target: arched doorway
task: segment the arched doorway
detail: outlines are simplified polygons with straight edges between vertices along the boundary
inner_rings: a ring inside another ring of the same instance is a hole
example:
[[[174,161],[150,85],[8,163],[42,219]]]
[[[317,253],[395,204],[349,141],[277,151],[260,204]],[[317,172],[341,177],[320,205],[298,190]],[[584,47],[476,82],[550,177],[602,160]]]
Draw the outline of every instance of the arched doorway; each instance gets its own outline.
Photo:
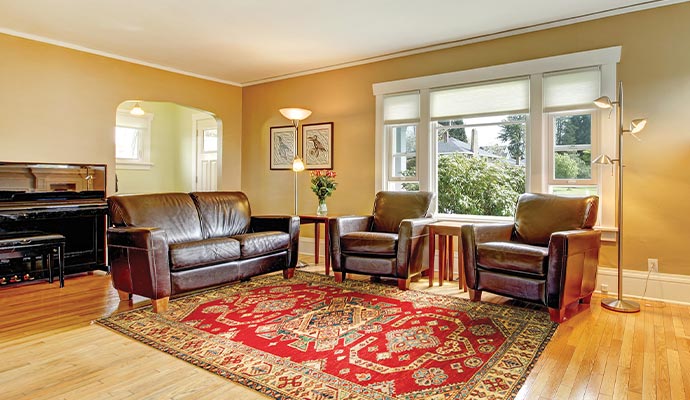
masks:
[[[138,101],[125,101],[117,107],[115,137],[116,145],[116,194],[168,192],[187,192],[197,190],[216,190],[220,179],[220,164],[222,144],[222,125],[212,113],[168,102]],[[137,104],[144,111],[135,116],[132,111]]]

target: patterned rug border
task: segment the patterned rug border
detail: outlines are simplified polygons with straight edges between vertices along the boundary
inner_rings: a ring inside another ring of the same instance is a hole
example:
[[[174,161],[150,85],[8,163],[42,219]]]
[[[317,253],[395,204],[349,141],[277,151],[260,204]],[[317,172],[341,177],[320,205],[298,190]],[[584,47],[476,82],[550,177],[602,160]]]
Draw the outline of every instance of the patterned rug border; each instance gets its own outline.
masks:
[[[523,374],[511,385],[512,389],[507,397],[501,398],[507,400],[514,399],[558,328],[558,324],[551,322],[546,311],[515,306],[483,302],[474,304],[468,300],[451,295],[431,293],[419,290],[411,290],[403,291],[394,286],[381,283],[356,280],[348,280],[337,284],[332,277],[317,273],[297,270],[293,278],[286,282],[281,273],[264,275],[245,282],[238,282],[193,292],[171,299],[170,309],[193,299],[195,305],[233,294],[247,292],[255,288],[283,283],[302,283],[324,285],[366,294],[386,296],[410,302],[419,307],[433,306],[446,307],[472,316],[489,314],[496,318],[517,320],[525,324],[532,323],[545,324],[547,329]],[[107,317],[98,319],[93,322],[196,366],[276,399],[285,400],[296,398],[249,378],[202,360],[193,355],[187,354],[119,325],[110,319],[136,313],[146,313],[148,318],[152,318],[166,325],[180,324],[153,312],[151,305],[114,313]],[[332,378],[340,385],[350,387],[351,392],[364,397],[357,398],[370,399],[392,400],[397,398],[379,393],[342,378],[319,372]],[[487,363],[467,382],[467,386],[484,377],[485,370],[490,370],[495,364],[510,349],[506,347],[495,353]],[[220,340],[212,335],[181,324],[182,327],[186,328],[207,340],[214,342]],[[306,367],[298,364],[283,366],[305,374]],[[240,343],[232,342],[238,346],[246,348],[248,352],[263,351]],[[470,394],[464,391],[458,399],[471,399]],[[510,337],[518,335],[521,331],[514,331]],[[519,310],[519,315],[513,315],[512,310]],[[184,308],[179,308],[178,313],[185,313]],[[438,298],[445,300],[439,305]],[[532,306],[525,302],[526,307]]]

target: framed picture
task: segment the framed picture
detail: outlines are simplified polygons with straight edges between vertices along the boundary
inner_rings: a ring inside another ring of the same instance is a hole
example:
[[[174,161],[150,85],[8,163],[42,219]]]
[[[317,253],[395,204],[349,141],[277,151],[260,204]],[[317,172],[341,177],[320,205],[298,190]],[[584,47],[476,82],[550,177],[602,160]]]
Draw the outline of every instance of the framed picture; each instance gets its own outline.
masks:
[[[281,170],[292,169],[292,162],[297,153],[297,129],[293,126],[279,126],[270,128],[270,170]]]
[[[306,169],[333,169],[333,122],[327,122],[329,123],[309,124],[302,125],[302,144],[304,164]]]

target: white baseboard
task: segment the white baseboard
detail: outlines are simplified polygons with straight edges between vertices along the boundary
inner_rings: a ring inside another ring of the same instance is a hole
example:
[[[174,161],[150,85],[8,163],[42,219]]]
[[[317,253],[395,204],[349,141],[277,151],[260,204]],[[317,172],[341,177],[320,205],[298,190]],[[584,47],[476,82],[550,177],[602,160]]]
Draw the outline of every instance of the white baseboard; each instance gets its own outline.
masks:
[[[636,270],[623,270],[623,293],[625,297],[647,299],[682,304],[690,304],[690,276],[684,275],[653,272],[652,273]],[[612,296],[617,296],[618,282],[617,268],[599,267],[597,281],[596,292]],[[300,237],[299,254],[314,256],[314,238]],[[324,254],[324,241],[321,239],[319,251],[321,258]],[[608,293],[601,292],[602,284],[608,285]]]
[[[683,275],[641,271],[635,270],[623,270],[623,294],[625,297],[640,298],[663,301],[671,303],[690,304],[690,276]],[[599,267],[596,291],[601,294],[602,283],[608,285],[608,295],[617,295],[618,281],[617,269],[604,267]]]

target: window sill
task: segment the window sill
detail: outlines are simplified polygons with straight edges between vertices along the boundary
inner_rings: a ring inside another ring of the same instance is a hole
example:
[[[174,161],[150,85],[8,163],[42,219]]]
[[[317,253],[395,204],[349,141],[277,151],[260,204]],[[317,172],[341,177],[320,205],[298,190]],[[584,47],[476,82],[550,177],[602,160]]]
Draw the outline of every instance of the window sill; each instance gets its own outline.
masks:
[[[115,167],[117,171],[117,169],[124,170],[150,170],[154,164],[149,162],[122,161],[116,161],[116,165]]]

